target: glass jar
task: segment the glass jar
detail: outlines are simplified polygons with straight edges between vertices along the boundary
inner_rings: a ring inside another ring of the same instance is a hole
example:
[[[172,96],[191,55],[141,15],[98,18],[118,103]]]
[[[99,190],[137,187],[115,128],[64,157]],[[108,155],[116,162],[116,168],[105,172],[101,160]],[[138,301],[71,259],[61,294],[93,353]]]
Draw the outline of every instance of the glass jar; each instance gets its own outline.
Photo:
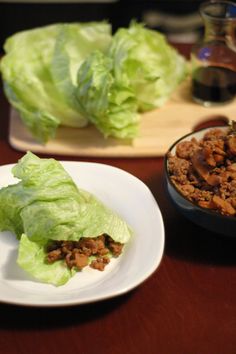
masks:
[[[206,106],[221,104],[229,102],[235,97],[236,93],[236,3],[228,1],[212,1],[210,2],[205,2],[200,5],[200,13],[204,23],[204,37],[198,44],[193,47],[191,54],[192,76],[192,96],[195,101]]]

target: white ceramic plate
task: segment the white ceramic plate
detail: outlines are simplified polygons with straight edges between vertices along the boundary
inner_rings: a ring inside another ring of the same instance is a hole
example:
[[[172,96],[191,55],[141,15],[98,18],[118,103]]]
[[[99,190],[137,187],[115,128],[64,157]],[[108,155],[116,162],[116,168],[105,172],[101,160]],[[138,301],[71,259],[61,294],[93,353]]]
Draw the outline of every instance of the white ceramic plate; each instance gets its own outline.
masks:
[[[13,234],[6,232],[0,232],[0,302],[31,306],[60,306],[82,304],[106,299],[123,294],[136,287],[151,275],[157,268],[162,258],[164,246],[164,230],[163,221],[160,210],[152,194],[145,184],[130,174],[118,168],[103,164],[80,162],[68,162],[61,162],[65,168],[79,187],[87,190],[95,195],[107,205],[124,218],[134,231],[132,239],[126,246],[122,255],[108,264],[102,273],[87,266],[82,272],[78,273],[64,286],[58,287],[48,284],[39,283],[28,276],[16,263],[18,242]],[[0,188],[16,182],[11,173],[12,165],[0,166]]]

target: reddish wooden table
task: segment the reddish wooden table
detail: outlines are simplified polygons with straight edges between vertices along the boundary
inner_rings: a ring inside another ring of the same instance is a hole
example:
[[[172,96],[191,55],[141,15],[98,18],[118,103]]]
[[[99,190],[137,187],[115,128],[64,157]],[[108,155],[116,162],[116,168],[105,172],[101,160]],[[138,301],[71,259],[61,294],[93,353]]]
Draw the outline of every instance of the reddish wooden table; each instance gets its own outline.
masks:
[[[221,238],[194,225],[179,214],[172,206],[163,188],[163,158],[113,159],[104,159],[86,158],[87,161],[106,163],[123,169],[135,175],[147,184],[158,202],[164,218],[166,237],[164,257],[158,270],[144,283],[136,289],[125,295],[106,301],[87,305],[63,308],[41,309],[12,306],[0,304],[0,354],[48,354],[63,354],[67,353],[90,354],[190,354],[236,354],[236,243],[231,240]],[[8,120],[9,106],[1,91],[0,98],[0,165],[15,162],[24,154],[13,150],[8,143]],[[181,51],[187,55],[190,47],[182,46]],[[86,160],[82,158],[57,157],[69,160]]]

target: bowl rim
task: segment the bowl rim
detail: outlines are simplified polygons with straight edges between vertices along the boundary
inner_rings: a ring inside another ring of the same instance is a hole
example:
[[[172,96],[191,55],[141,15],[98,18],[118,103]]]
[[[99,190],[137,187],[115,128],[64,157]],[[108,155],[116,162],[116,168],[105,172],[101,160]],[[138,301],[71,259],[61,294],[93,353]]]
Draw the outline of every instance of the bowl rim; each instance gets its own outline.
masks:
[[[180,192],[170,178],[170,176],[168,168],[168,155],[171,151],[178,143],[184,139],[194,135],[198,133],[212,129],[219,129],[217,128],[224,129],[229,128],[229,126],[225,125],[226,126],[215,125],[217,126],[205,127],[200,129],[186,134],[174,142],[169,148],[165,154],[164,159],[164,165],[166,177],[168,181],[172,187],[177,193],[179,195],[187,202],[193,207],[197,209],[200,213],[205,213],[212,217],[217,217],[223,220],[231,220],[231,222],[236,221],[236,217],[235,216],[231,216],[223,215],[216,211],[209,209],[201,207],[195,203],[191,201],[183,195]]]

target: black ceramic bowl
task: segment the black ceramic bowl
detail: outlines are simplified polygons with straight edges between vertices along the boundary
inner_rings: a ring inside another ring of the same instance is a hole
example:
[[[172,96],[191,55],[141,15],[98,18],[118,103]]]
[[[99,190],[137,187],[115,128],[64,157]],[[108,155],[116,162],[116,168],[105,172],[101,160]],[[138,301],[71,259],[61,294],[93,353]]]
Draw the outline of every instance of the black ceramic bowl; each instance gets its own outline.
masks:
[[[166,185],[168,193],[172,202],[175,206],[183,215],[194,223],[214,233],[220,234],[231,237],[236,237],[236,217],[223,215],[218,212],[209,209],[203,208],[192,202],[182,195],[175,186],[171,180],[168,167],[168,153],[171,152],[174,156],[177,143],[183,141],[190,141],[194,136],[197,140],[201,139],[206,132],[214,128],[227,129],[227,127],[218,126],[218,127],[205,128],[195,132],[191,133],[184,136],[176,141],[169,149],[165,156],[164,164]]]

